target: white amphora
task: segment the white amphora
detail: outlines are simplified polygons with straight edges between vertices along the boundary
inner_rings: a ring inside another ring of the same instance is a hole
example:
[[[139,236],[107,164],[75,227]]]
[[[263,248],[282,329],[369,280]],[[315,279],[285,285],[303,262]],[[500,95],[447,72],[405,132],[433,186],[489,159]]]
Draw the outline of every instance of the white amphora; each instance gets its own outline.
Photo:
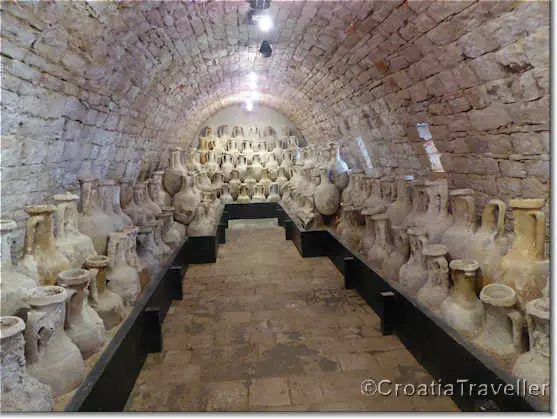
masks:
[[[65,289],[58,286],[39,286],[32,290],[30,301],[32,308],[28,315],[27,324],[25,334],[27,364],[28,372],[43,383],[50,386],[54,397],[57,397],[73,390],[79,386],[83,378],[85,367],[81,352],[66,334],[64,328],[66,313],[65,307],[67,296]]]
[[[419,301],[433,309],[439,308],[443,301],[448,297],[450,288],[449,275],[449,265],[447,259],[447,255],[448,251],[445,245],[438,244],[432,244],[424,247],[422,253],[425,258],[428,278],[427,281],[417,294],[417,298]]]
[[[401,284],[411,295],[415,295],[419,290],[427,281],[427,271],[423,254],[422,252],[424,247],[428,244],[428,241],[425,230],[415,227],[407,229],[408,238],[410,246],[410,256],[407,262],[400,268],[399,275],[399,280]]]
[[[77,223],[78,212],[77,207],[78,196],[68,192],[67,193],[54,195],[53,199],[56,203],[56,236],[54,240],[57,249],[69,260],[71,267],[76,268],[82,267],[85,260],[88,256],[97,254],[92,239],[79,231]]]
[[[85,267],[89,269],[92,275],[91,282],[91,291],[89,295],[89,304],[98,314],[102,320],[106,330],[110,330],[122,322],[125,317],[124,305],[122,298],[107,287],[107,277],[109,261],[109,257],[102,255],[96,255],[86,258]]]
[[[549,394],[550,376],[550,301],[549,296],[545,296],[531,301],[526,304],[527,321],[530,346],[529,351],[521,355],[516,361],[512,371],[513,375],[526,380],[528,384],[537,384],[546,388],[546,395]]]
[[[52,410],[54,403],[50,387],[46,384],[42,383],[28,373],[26,366],[25,351],[24,352],[25,342],[23,335],[25,324],[22,319],[12,316],[2,316],[0,320],[0,344],[1,348],[0,355],[1,385],[1,412],[29,412],[48,411]]]
[[[68,295],[66,310],[66,320],[65,331],[68,336],[79,349],[84,359],[86,359],[101,349],[107,340],[106,335],[106,331],[102,319],[88,303],[89,287],[89,282],[91,278],[91,274],[88,270],[82,269],[72,269],[61,272],[58,276],[57,284],[65,288]]]
[[[450,326],[469,338],[474,338],[480,333],[483,327],[485,315],[483,305],[476,295],[475,289],[479,265],[477,261],[470,259],[455,259],[450,262],[449,266],[451,270],[454,285],[450,292],[449,296],[445,299],[441,305],[441,314]]]
[[[523,323],[522,316],[519,311],[514,308],[517,300],[516,292],[510,287],[503,284],[488,284],[480,291],[480,300],[483,302],[485,311],[485,325],[482,332],[474,341],[474,343],[491,353],[501,356],[510,356],[524,352],[522,336],[522,327]]]
[[[12,262],[11,251],[11,235],[17,226],[14,221],[5,219],[0,219],[0,291],[1,301],[0,308],[2,316],[13,316],[18,315],[22,316],[30,308],[29,303],[29,298],[31,290],[38,285],[37,280],[20,272],[16,271]]]
[[[126,260],[127,236],[125,232],[112,232],[109,237],[109,246],[108,250],[109,264],[109,272],[107,276],[109,283],[109,288],[123,299],[125,306],[130,307],[134,305],[138,298],[140,293],[140,281],[138,273],[133,267],[129,266]]]

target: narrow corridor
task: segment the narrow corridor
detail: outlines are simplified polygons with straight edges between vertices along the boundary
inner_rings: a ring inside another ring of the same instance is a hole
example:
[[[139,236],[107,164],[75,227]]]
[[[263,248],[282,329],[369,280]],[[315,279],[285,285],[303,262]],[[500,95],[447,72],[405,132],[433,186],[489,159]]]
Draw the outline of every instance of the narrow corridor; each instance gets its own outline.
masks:
[[[230,221],[226,244],[220,245],[217,264],[191,265],[184,280],[184,300],[174,302],[163,325],[163,353],[150,354],[129,399],[126,410],[133,411],[368,411],[459,410],[449,398],[437,397],[370,396],[361,394],[361,382],[366,379],[388,379],[395,383],[431,383],[432,379],[394,336],[380,336],[378,317],[354,291],[344,289],[342,276],[327,258],[302,258],[292,243],[284,239],[284,231],[276,225],[276,220]]]

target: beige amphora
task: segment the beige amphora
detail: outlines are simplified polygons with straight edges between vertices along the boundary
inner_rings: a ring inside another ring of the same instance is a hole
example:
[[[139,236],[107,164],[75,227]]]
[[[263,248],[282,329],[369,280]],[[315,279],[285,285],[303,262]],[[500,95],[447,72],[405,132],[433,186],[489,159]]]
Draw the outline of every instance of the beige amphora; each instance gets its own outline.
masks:
[[[103,212],[102,207],[101,198],[99,194],[99,183],[97,178],[91,177],[78,177],[80,185],[80,211],[78,215],[78,227],[80,232],[85,234],[91,238],[98,254],[106,254],[107,248],[108,234],[113,231],[113,221],[108,215]]]
[[[179,191],[182,183],[182,177],[187,174],[186,168],[182,165],[181,158],[181,150],[172,150],[170,158],[170,166],[166,170],[163,177],[163,186],[168,193],[172,198]]]
[[[484,308],[475,291],[475,284],[477,280],[477,274],[479,267],[479,263],[471,259],[455,259],[450,262],[449,266],[452,273],[453,286],[448,297],[441,303],[441,315],[449,325],[464,335],[469,338],[473,338],[479,334],[482,330],[485,316],[484,312]]]
[[[544,199],[514,199],[509,201],[513,213],[514,223],[514,240],[511,248],[501,261],[499,282],[510,286],[517,292],[519,309],[523,310],[528,302],[541,297],[543,289],[546,283],[546,278],[541,267],[544,256],[545,234],[545,214],[540,210],[544,203]]]
[[[473,258],[474,255],[473,242],[475,231],[476,213],[474,197],[474,191],[471,189],[456,189],[449,192],[451,204],[453,223],[442,235],[441,241],[447,248],[451,259],[458,259]]]
[[[140,280],[137,270],[132,267],[127,263],[126,254],[128,243],[128,237],[126,232],[112,232],[109,237],[109,246],[108,250],[109,264],[109,272],[107,276],[110,289],[117,294],[123,299],[125,306],[132,307],[139,297],[140,291]]]
[[[424,229],[416,227],[412,227],[407,230],[408,239],[410,246],[410,255],[408,260],[405,264],[401,266],[399,273],[399,282],[407,291],[410,295],[415,295],[418,291],[426,282],[428,277],[424,257],[422,252],[424,247],[429,243]]]
[[[480,291],[480,300],[483,302],[485,310],[485,319],[483,331],[473,342],[488,352],[504,357],[519,354],[524,352],[522,333],[522,316],[519,311],[514,308],[517,300],[516,292],[510,287],[503,284],[488,284]]]
[[[530,347],[529,351],[519,356],[515,363],[512,371],[513,375],[526,380],[528,384],[535,384],[546,387],[546,395],[549,395],[550,374],[550,298],[546,296],[530,301],[526,305],[529,342]]]
[[[39,286],[32,290],[30,301],[32,308],[28,315],[27,324],[25,334],[27,364],[29,373],[43,383],[51,386],[54,398],[71,391],[80,385],[85,371],[85,366],[80,350],[67,335],[64,329],[66,314],[66,304],[67,294],[64,288],[59,286]]]
[[[0,219],[0,293],[1,301],[0,308],[2,316],[14,316],[16,315],[24,317],[24,313],[30,308],[29,303],[29,297],[31,290],[38,285],[37,279],[31,277],[17,271],[12,263],[11,250],[11,240],[13,232],[17,227],[15,221],[6,219]]]
[[[495,199],[489,201],[486,206],[482,215],[481,222],[481,226],[470,240],[470,248],[473,259],[477,260],[480,264],[480,278],[476,291],[479,293],[484,286],[495,282],[499,277],[501,260],[508,250],[508,239],[505,234],[505,215],[507,207],[503,201]]]
[[[427,271],[427,281],[423,287],[417,292],[417,299],[424,304],[433,309],[437,309],[449,295],[450,288],[449,273],[449,265],[447,259],[447,255],[448,251],[446,246],[439,244],[431,244],[424,247],[422,252],[425,259]]]
[[[102,255],[94,255],[87,258],[84,266],[89,269],[93,278],[91,280],[91,291],[89,295],[89,304],[98,314],[102,320],[106,330],[109,330],[121,323],[125,316],[124,306],[122,298],[107,287],[107,277],[109,261],[109,257]]]
[[[390,226],[392,244],[392,248],[388,256],[383,263],[383,273],[386,279],[393,281],[399,281],[399,276],[400,268],[408,261],[410,249],[406,227],[400,226]]]
[[[2,316],[0,320],[0,340],[1,402],[0,408],[2,412],[35,412],[52,410],[54,403],[50,387],[46,384],[42,383],[28,373],[26,363],[24,347],[25,343],[23,335],[25,324],[22,319],[12,316]]]
[[[55,284],[58,273],[62,271],[70,268],[70,262],[56,247],[54,242],[53,227],[53,215],[56,209],[53,205],[40,205],[26,208],[25,211],[30,217],[26,220],[26,228],[24,248],[24,255],[18,267],[23,274],[34,279],[41,285],[51,285]]]
[[[91,273],[85,269],[70,269],[59,273],[58,277],[57,284],[65,288],[68,295],[66,310],[66,318],[65,331],[68,336],[79,349],[84,359],[86,359],[101,349],[106,341],[106,331],[102,320],[93,308],[88,304],[89,286],[89,282],[91,279]]]
[[[56,232],[55,243],[56,247],[69,261],[72,268],[81,268],[85,260],[88,256],[97,254],[93,241],[89,236],[80,232],[77,221],[78,217],[77,204],[79,197],[69,192],[65,192],[67,193],[54,195],[53,199],[56,203]]]

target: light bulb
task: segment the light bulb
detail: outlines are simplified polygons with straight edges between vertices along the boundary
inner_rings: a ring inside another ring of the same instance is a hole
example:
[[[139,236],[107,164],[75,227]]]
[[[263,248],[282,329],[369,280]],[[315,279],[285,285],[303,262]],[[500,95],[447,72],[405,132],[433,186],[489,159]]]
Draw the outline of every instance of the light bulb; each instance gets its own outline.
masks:
[[[256,82],[257,80],[257,74],[253,71],[248,74],[248,76],[249,80],[253,82]]]
[[[259,100],[260,96],[260,94],[258,92],[254,91],[253,90],[250,94],[250,98],[252,101],[256,101]]]
[[[246,100],[246,110],[249,112],[251,112],[253,109],[254,108],[253,103],[251,100]]]
[[[258,25],[260,30],[264,32],[268,32],[273,26],[273,22],[270,16],[266,15],[262,15],[258,20]]]

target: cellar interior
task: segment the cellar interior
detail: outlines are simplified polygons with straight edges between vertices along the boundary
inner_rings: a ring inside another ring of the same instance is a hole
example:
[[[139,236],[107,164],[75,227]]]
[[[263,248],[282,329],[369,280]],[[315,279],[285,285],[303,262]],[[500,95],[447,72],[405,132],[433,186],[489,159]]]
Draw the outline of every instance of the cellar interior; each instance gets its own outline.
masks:
[[[1,323],[2,411],[548,411],[550,407],[550,9],[548,1],[410,0],[340,1],[229,0],[112,2],[81,1],[3,2],[1,8]]]

